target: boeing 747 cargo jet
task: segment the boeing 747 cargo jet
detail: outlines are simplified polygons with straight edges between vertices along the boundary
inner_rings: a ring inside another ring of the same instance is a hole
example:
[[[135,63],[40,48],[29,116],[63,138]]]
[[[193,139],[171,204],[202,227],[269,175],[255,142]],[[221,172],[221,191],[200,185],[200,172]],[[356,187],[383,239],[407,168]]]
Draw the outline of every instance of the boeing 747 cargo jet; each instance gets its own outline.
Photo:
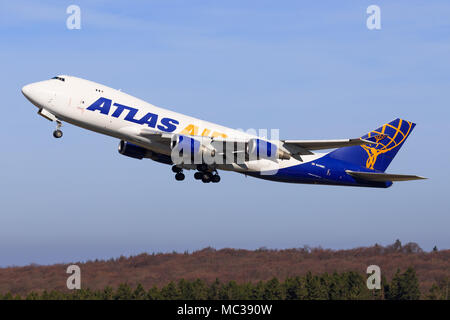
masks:
[[[120,139],[119,148],[120,154],[137,159],[148,158],[158,162],[171,165],[177,181],[185,180],[184,170],[195,170],[194,178],[205,183],[221,181],[217,170],[235,171],[247,175],[274,181],[297,183],[388,188],[395,181],[425,179],[414,175],[390,174],[384,172],[416,125],[412,122],[401,119],[396,119],[358,138],[333,140],[289,140],[271,139],[214,124],[155,106],[125,93],[97,83],[71,76],[60,75],[51,79],[26,85],[22,88],[22,92],[27,99],[38,108],[38,114],[56,123],[56,130],[52,133],[55,138],[62,138],[61,124],[65,122],[96,132]],[[327,153],[315,153],[314,150],[336,149]]]

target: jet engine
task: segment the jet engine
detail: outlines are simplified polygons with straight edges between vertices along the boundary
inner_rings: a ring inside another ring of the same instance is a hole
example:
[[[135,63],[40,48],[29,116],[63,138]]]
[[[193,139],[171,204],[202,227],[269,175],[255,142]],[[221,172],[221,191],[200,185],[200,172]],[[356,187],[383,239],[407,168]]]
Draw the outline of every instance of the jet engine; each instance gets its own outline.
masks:
[[[152,151],[146,149],[131,143],[121,140],[119,144],[118,150],[120,154],[137,159],[150,158],[151,158],[153,154]]]
[[[188,136],[182,135],[175,135],[172,139],[171,147],[172,149],[172,161],[177,164],[183,163],[200,164],[204,163],[211,164],[214,162],[214,157],[216,152],[215,148],[211,146],[211,139],[207,137],[192,138]]]
[[[276,144],[258,138],[254,138],[249,140],[247,144],[246,151],[247,157],[251,160],[267,159],[275,161],[277,159],[283,159],[287,160],[290,159],[290,155],[286,152],[280,149]]]

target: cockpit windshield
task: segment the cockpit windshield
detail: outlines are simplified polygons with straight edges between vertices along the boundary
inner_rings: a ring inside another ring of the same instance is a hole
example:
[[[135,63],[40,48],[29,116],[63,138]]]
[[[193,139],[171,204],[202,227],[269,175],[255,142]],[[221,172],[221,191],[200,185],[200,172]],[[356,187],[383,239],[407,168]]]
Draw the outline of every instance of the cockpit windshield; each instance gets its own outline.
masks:
[[[51,79],[56,79],[64,82],[65,80],[65,78],[60,77],[56,76]]]

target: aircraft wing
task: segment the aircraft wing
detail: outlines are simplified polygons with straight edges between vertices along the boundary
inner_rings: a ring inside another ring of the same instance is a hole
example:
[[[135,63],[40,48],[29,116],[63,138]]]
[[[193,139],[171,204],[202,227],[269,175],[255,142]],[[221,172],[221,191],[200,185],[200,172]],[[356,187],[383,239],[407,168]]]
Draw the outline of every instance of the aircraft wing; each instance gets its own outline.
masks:
[[[282,140],[283,145],[291,154],[296,155],[303,155],[312,154],[312,150],[332,149],[350,146],[369,144],[374,144],[374,142],[369,140],[358,138],[353,139],[346,139],[324,140]]]
[[[170,143],[171,139],[172,139],[173,135],[172,133],[167,133],[156,130],[155,130],[148,128],[143,128],[139,130],[139,135],[143,137],[148,138],[153,141],[164,142]]]
[[[346,170],[346,173],[355,178],[363,179],[364,180],[381,182],[394,181],[403,181],[414,180],[427,179],[427,178],[419,176],[414,175],[392,174],[372,172],[359,172],[348,170]]]
[[[367,140],[359,138],[349,139],[325,140],[281,140],[287,145],[292,145],[300,147],[304,149],[311,150],[329,149],[338,148],[357,145],[369,144],[373,144],[374,142]]]
[[[353,139],[320,140],[281,140],[280,152],[284,155],[284,158],[289,159],[290,155],[300,159],[300,155],[312,154],[311,150],[331,149],[357,145],[370,144],[375,144],[372,141],[359,138]],[[245,145],[249,140],[246,138],[242,139],[236,138],[227,138],[219,137],[213,138],[205,136],[197,136],[189,135],[191,137],[212,145],[213,147],[226,142],[241,143],[236,145],[237,149],[234,150],[234,153],[245,152]],[[138,135],[150,139],[151,141],[163,143],[170,143],[175,133],[167,133],[149,128],[141,128]]]
[[[142,128],[137,135],[148,138],[153,141],[170,143],[171,139],[176,135],[181,135],[174,133],[168,133],[148,128]],[[238,142],[243,143],[248,142],[248,139],[229,138],[217,137],[213,138],[208,136],[190,135],[187,135],[188,137],[196,139],[205,142],[209,143],[218,144],[229,142],[233,142],[234,143]]]

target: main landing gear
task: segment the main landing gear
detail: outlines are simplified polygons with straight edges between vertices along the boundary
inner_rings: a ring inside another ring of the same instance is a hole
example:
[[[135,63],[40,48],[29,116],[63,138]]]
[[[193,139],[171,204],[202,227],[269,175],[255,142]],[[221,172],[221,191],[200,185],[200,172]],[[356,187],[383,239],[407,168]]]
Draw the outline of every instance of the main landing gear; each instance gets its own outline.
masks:
[[[175,174],[175,178],[177,181],[181,181],[185,179],[185,176],[183,172],[182,173],[183,169],[175,165],[173,166],[172,167],[172,171],[177,174]]]
[[[202,165],[199,165],[197,168],[199,171],[194,174],[194,178],[197,180],[201,180],[204,183],[208,183],[210,182],[217,183],[220,181],[220,177],[217,172],[217,170],[212,171],[214,172],[206,171],[209,169],[208,168]]]
[[[207,167],[203,167],[200,165],[196,168],[200,171],[195,172],[194,177],[196,180],[200,180],[204,183],[210,183],[208,182],[216,183],[220,182],[220,177],[216,170],[211,171],[207,171],[208,169]],[[185,179],[185,176],[182,168],[175,165],[173,167],[172,165],[172,170],[175,174],[175,178],[177,181],[181,181]],[[200,170],[200,169],[204,169],[205,170]]]
[[[55,131],[53,133],[54,138],[61,138],[63,136],[63,132],[60,129],[62,125],[63,124],[59,121],[57,121],[57,127]]]

